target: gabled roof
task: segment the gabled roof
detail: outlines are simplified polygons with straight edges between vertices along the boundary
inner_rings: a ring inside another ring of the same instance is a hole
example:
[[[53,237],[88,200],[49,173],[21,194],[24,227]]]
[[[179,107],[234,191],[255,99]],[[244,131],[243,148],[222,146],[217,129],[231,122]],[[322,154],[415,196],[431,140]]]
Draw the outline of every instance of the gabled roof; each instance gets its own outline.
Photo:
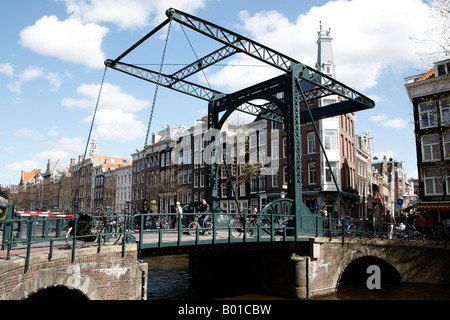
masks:
[[[36,176],[39,172],[39,170],[35,168],[30,172],[26,172],[22,171],[21,182],[21,183],[25,183],[36,177]]]

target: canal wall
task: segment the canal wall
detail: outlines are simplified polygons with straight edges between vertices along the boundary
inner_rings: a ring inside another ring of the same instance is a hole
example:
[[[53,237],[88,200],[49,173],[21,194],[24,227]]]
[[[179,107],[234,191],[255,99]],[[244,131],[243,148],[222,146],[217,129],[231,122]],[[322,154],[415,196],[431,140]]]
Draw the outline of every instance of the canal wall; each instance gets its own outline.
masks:
[[[96,247],[77,249],[73,263],[71,258],[72,250],[55,250],[50,261],[47,253],[36,253],[31,256],[28,269],[24,273],[25,259],[20,256],[14,256],[9,260],[0,259],[0,300],[21,300],[38,297],[52,291],[57,300],[77,297],[94,300],[135,300],[146,299],[148,267],[146,263],[142,263],[137,260],[137,245],[127,245],[124,256],[122,256],[122,246],[103,246],[99,253]]]
[[[258,293],[300,299],[306,299],[336,292],[345,271],[349,270],[365,284],[368,277],[367,268],[374,264],[379,266],[382,280],[398,279],[399,282],[410,283],[422,283],[450,285],[450,251],[448,246],[435,244],[414,242],[372,241],[357,239],[346,240],[344,244],[339,240],[330,240],[326,238],[316,238],[289,249],[271,249],[230,252],[202,253],[191,253],[189,259],[189,271],[192,279],[197,287],[202,291],[210,293],[216,296],[227,296],[241,293]]]

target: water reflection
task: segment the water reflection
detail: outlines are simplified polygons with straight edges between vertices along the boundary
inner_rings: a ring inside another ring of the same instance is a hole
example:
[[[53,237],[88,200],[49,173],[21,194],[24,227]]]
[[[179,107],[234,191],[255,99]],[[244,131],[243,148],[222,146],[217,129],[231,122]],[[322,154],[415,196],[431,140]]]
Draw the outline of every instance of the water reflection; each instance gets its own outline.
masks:
[[[188,255],[176,255],[172,256],[149,257],[145,259],[149,266],[148,279],[147,300],[175,300],[198,299],[199,297],[198,293],[192,285],[190,279],[188,269]]]
[[[374,289],[369,291],[365,286],[357,285],[345,285],[339,288],[337,293],[315,298],[315,300],[450,300],[450,287],[424,284],[408,284],[390,285],[386,284],[379,290]]]
[[[149,257],[145,259],[149,267],[148,288],[147,292],[148,300],[190,300],[201,299],[199,292],[195,289],[191,282],[189,275],[189,264],[188,255],[175,255],[173,256]],[[380,290],[370,290],[366,287],[362,285],[352,285],[348,284],[340,287],[337,293],[324,296],[316,297],[312,300],[450,300],[450,287],[433,285],[419,284],[383,285]],[[242,300],[277,300],[285,298],[252,293],[249,294],[230,296],[229,299]]]

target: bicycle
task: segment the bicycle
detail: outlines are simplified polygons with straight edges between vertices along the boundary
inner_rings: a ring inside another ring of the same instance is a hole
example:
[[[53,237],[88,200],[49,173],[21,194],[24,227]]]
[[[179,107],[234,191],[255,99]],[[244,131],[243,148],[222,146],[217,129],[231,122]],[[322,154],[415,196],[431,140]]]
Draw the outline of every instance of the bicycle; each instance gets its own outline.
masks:
[[[443,227],[441,226],[437,227],[437,228],[433,233],[434,238],[437,243],[443,243],[445,244],[449,242],[450,240],[450,226],[448,225]]]
[[[213,223],[210,221],[204,222],[204,218],[205,219],[207,215],[205,215],[201,217],[198,215],[196,215],[193,222],[190,223],[188,227],[190,235],[195,236],[197,235],[197,229],[205,235],[212,235],[213,230]]]
[[[337,223],[333,229],[332,234],[332,235],[336,237],[340,237],[344,234],[344,237],[353,238],[356,236],[356,227],[349,217],[345,217],[347,218],[337,220]]]
[[[118,217],[108,217],[106,212],[102,207],[101,209],[102,216],[101,216],[100,221],[93,221],[93,217],[87,214],[81,214],[78,219],[76,234],[76,241],[77,247],[83,247],[86,243],[98,241],[99,237],[102,244],[105,245],[116,245],[122,238],[125,230],[123,221],[119,221]],[[65,235],[66,245],[70,248],[72,248],[74,239],[75,220],[70,220]]]
[[[244,223],[244,217],[240,215],[238,215],[233,217],[233,218],[229,223],[229,228],[231,235],[233,238],[237,238],[241,236],[244,232],[245,229],[246,231],[249,236],[253,236],[256,230],[257,226],[257,218],[255,217],[247,217],[247,219]]]
[[[400,223],[399,226],[394,226],[393,233],[393,239],[396,240],[405,240],[410,241],[411,239],[414,240],[424,242],[425,238],[421,232],[417,231],[415,227],[412,225],[405,226],[403,223]]]

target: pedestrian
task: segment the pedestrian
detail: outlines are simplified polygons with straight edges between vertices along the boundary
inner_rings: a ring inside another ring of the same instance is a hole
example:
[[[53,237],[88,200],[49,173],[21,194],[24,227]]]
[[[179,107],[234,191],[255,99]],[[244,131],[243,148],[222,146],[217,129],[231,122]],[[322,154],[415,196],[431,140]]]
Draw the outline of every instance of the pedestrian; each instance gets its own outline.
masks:
[[[156,200],[152,200],[151,203],[150,213],[152,214],[151,216],[152,226],[151,224],[151,229],[153,229],[153,230],[157,228],[156,224],[157,220],[157,218],[156,214],[158,210],[158,209],[156,205]]]
[[[417,218],[415,222],[416,222],[417,227],[418,231],[424,234],[426,223],[426,221],[422,215],[422,214],[419,210],[417,213]]]
[[[178,203],[178,201],[177,200],[175,210],[177,214],[176,218],[174,219],[176,220],[175,223],[174,228],[178,228],[178,225],[179,221],[182,221],[182,215],[183,211],[179,201]]]
[[[393,237],[393,230],[395,221],[395,217],[390,213],[389,212],[386,216],[386,220],[388,229],[388,233],[389,239],[392,239]]]
[[[384,212],[383,212],[378,220],[379,231],[383,234],[383,237],[386,232],[386,217]]]
[[[0,221],[4,221],[6,219],[6,215],[9,204],[7,200],[8,199],[8,195],[6,193],[1,190],[1,185],[0,187]],[[1,223],[0,225],[1,227]]]
[[[144,199],[141,208],[140,213],[145,214],[147,214],[149,210],[148,200],[146,199]],[[146,229],[146,228],[147,222],[146,224],[147,217],[145,215],[141,215],[143,218],[144,225],[144,229]],[[140,225],[140,219],[141,219],[140,217],[138,221],[139,225]]]
[[[430,235],[434,234],[433,233],[434,227],[434,219],[431,215],[430,213],[427,214],[426,225],[426,233]]]
[[[321,217],[327,218],[328,216],[327,207],[325,204],[322,208],[322,211],[321,209],[320,214],[323,216]]]
[[[406,227],[407,223],[407,218],[404,212],[402,212],[404,211],[400,212],[400,216],[398,220],[399,223],[403,223]]]

